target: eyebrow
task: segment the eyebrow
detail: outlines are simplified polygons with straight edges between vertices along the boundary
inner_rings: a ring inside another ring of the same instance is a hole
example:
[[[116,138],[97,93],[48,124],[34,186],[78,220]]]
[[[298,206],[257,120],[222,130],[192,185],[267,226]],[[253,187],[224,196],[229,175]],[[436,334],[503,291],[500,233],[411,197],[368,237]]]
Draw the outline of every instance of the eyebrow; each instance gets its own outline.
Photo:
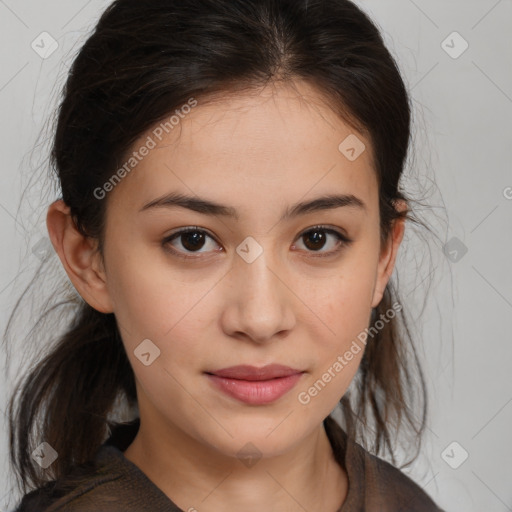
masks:
[[[144,205],[139,211],[141,212],[150,210],[156,208],[165,208],[182,207],[206,215],[222,216],[232,218],[238,220],[239,216],[235,208],[226,206],[206,199],[195,196],[189,196],[176,192],[172,192],[163,196],[153,200]],[[301,215],[313,212],[344,207],[355,208],[366,212],[366,205],[362,200],[351,194],[336,194],[324,196],[308,201],[298,203],[286,209],[282,215],[280,221],[286,220]]]

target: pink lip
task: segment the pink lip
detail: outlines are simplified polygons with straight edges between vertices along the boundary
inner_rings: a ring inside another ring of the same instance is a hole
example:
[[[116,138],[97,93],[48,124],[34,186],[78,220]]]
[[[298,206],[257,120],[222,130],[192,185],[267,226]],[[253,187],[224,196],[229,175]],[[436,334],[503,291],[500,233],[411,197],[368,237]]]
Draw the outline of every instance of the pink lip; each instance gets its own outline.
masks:
[[[215,371],[207,374],[211,382],[218,388],[230,396],[239,400],[245,403],[257,405],[270,403],[278,399],[295,386],[304,372],[303,371],[280,365],[270,365],[260,368],[244,365]]]

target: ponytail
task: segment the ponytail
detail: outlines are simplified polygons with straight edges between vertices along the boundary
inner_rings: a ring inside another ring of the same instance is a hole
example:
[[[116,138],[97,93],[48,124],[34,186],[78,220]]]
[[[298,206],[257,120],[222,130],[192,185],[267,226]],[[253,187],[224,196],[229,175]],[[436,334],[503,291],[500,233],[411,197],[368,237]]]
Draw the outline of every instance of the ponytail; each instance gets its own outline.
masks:
[[[130,404],[136,403],[135,379],[123,346],[114,315],[100,313],[84,302],[81,306],[70,329],[61,337],[51,351],[25,378],[16,388],[9,403],[9,430],[12,465],[21,478],[25,493],[28,486],[40,487],[50,479],[55,479],[69,472],[73,466],[92,459],[96,451],[108,436],[111,425],[108,415],[120,393],[124,394]],[[57,453],[57,459],[44,471],[31,454],[43,442],[48,443]],[[39,425],[39,430],[34,431],[33,425]]]

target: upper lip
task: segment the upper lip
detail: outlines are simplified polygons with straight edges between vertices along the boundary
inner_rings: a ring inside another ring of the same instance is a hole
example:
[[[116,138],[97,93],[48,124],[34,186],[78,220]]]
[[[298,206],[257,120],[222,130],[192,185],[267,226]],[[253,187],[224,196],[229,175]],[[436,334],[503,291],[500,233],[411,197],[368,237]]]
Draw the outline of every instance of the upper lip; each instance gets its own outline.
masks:
[[[241,380],[258,381],[267,380],[302,373],[303,371],[286,366],[277,364],[270,364],[259,368],[249,365],[242,365],[234,366],[210,372],[207,373],[222,377]]]

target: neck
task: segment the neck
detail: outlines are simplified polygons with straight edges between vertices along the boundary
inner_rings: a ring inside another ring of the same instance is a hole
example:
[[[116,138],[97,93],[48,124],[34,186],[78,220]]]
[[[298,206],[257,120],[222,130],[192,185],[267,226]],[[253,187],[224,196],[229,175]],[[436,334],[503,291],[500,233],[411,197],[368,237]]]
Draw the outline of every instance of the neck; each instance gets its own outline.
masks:
[[[296,512],[306,510],[323,510],[327,512],[337,512],[347,495],[348,483],[346,473],[335,459],[327,434],[322,424],[291,450],[280,455],[244,463],[240,459],[226,456],[198,441],[179,429],[166,424],[156,433],[153,423],[150,433],[142,421],[136,436],[124,453],[125,457],[137,465],[156,486],[184,511],[205,510],[216,512],[228,510]]]

